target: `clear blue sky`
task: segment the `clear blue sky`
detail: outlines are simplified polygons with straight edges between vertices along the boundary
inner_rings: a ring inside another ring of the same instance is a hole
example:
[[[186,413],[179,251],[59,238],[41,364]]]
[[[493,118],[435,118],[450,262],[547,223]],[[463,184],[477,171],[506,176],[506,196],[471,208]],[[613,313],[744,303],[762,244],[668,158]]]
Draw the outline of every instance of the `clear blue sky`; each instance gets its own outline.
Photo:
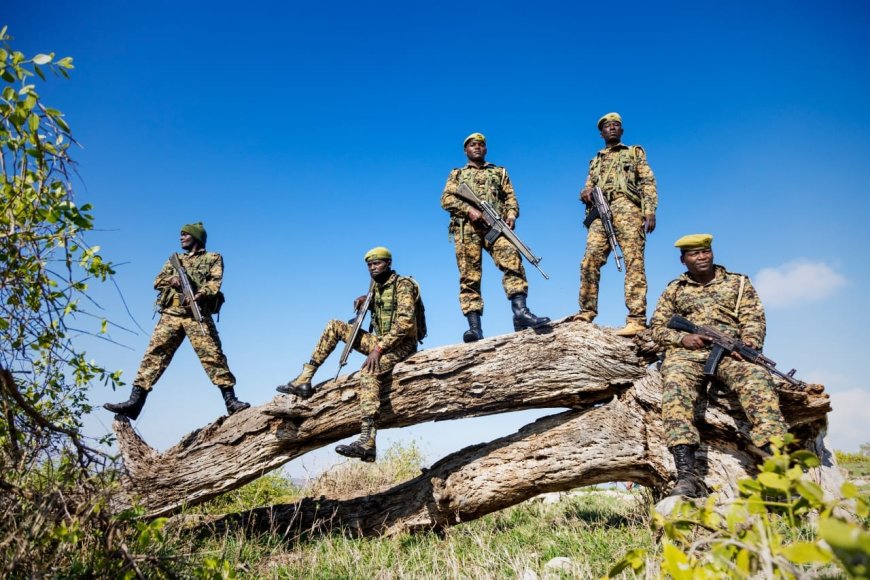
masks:
[[[218,327],[242,398],[256,405],[272,399],[275,386],[296,375],[327,319],[351,316],[350,301],[367,287],[363,253],[376,244],[393,249],[395,269],[420,280],[429,316],[428,348],[459,341],[465,324],[457,302],[457,272],[439,199],[448,171],[464,163],[462,139],[473,130],[488,135],[489,161],[509,167],[523,212],[516,230],[540,256],[550,282],[530,268],[530,307],[556,319],[577,311],[578,267],[586,240],[578,194],[590,158],[602,144],[594,123],[604,112],[621,112],[626,142],[644,145],[659,185],[658,227],[648,244],[649,316],[663,287],[682,271],[672,242],[684,233],[713,232],[717,262],[754,278],[768,309],[767,354],[805,379],[826,383],[835,405],[830,444],[850,451],[866,440],[870,391],[865,375],[868,218],[867,160],[870,156],[868,9],[865,2],[624,3],[608,6],[579,3],[219,2],[80,3],[54,2],[8,5],[2,17],[18,50],[74,57],[73,80],[51,79],[39,89],[47,103],[62,110],[80,143],[78,199],[94,204],[98,231],[90,237],[118,267],[117,281],[133,319],[112,286],[94,291],[105,316],[138,334],[113,330],[110,336],[127,349],[81,338],[90,355],[131,381],[152,329],[153,277],[177,245],[180,225],[202,219],[209,232],[209,248],[225,255],[227,302]],[[224,413],[223,403],[185,344],[150,398],[136,427],[150,444],[162,450]],[[432,461],[461,447],[505,435],[543,413],[537,412],[386,431],[380,442],[417,440]],[[511,318],[497,271],[487,257],[484,264],[485,334],[510,332]],[[600,324],[615,326],[623,323],[622,278],[610,261],[603,273]],[[293,475],[316,470],[337,458],[329,448],[288,466]],[[87,419],[88,431],[96,436],[110,430],[111,414],[100,409]],[[127,397],[97,386],[91,393],[94,405]],[[328,378],[336,356],[318,378]]]

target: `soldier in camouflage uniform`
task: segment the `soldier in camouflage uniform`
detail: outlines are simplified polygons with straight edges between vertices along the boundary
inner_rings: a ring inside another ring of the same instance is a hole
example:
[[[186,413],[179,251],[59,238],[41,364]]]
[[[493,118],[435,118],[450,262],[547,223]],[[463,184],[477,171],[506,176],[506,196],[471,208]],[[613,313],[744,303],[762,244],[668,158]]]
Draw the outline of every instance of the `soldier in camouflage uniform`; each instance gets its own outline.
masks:
[[[223,275],[223,260],[221,254],[205,251],[207,233],[201,222],[181,227],[180,242],[185,253],[180,255],[180,261],[190,280],[202,317],[202,326],[194,320],[191,310],[182,293],[179,276],[168,260],[156,278],[153,286],[159,292],[156,305],[160,315],[134,381],[129,401],[116,404],[104,404],[106,409],[135,420],[140,413],[148,394],[171,362],[175,352],[187,336],[209,378],[221,391],[228,414],[249,408],[250,404],[238,400],[234,392],[236,380],[228,367],[216,326],[211,316],[220,306],[224,298],[220,291]]]
[[[335,448],[336,452],[347,457],[358,458],[365,462],[373,462],[376,458],[376,421],[380,406],[380,388],[387,382],[394,366],[417,351],[418,338],[418,312],[419,288],[413,279],[400,276],[391,269],[392,255],[385,247],[376,247],[365,254],[365,262],[375,286],[370,308],[372,332],[360,332],[353,346],[354,350],[367,355],[360,372],[358,393],[361,415],[361,433],[359,439],[348,445],[340,445]],[[308,363],[303,365],[302,373],[287,384],[277,387],[278,392],[308,398],[316,392],[311,383],[316,370],[322,365],[340,341],[347,342],[352,331],[352,324],[339,320],[331,320],[324,330]],[[358,310],[366,298],[362,296],[355,300],[354,307]]]
[[[625,327],[616,333],[621,336],[634,336],[646,327],[646,303],[647,285],[644,262],[645,236],[656,228],[657,195],[655,177],[647,162],[645,151],[638,145],[627,146],[621,143],[623,130],[619,113],[609,113],[598,120],[598,128],[606,145],[591,161],[581,199],[587,206],[587,213],[593,207],[591,196],[593,187],[600,187],[612,210],[614,231],[625,258],[624,294],[628,313]],[[601,220],[597,218],[589,228],[585,254],[581,264],[580,319],[591,323],[598,313],[598,292],[601,270],[611,250]]]
[[[663,383],[662,410],[666,441],[674,456],[678,474],[677,484],[671,494],[699,497],[707,493],[695,469],[695,452],[700,442],[699,432],[693,424],[695,404],[705,381],[703,367],[711,351],[708,337],[667,328],[667,323],[673,315],[683,316],[697,325],[709,326],[741,340],[749,347],[760,350],[764,342],[766,327],[764,311],[757,293],[745,275],[732,273],[714,263],[710,234],[694,234],[679,239],[675,244],[681,251],[681,261],[688,271],[669,284],[657,304],[651,323],[653,339],[666,351],[661,370]],[[762,366],[745,361],[737,355],[722,358],[714,377],[736,393],[751,425],[751,439],[754,446],[768,454],[771,437],[785,435],[786,429],[771,376]]]
[[[492,205],[509,227],[513,228],[519,215],[519,207],[512,184],[505,168],[484,161],[487,151],[485,136],[479,133],[473,133],[464,140],[464,147],[468,162],[463,168],[454,169],[450,174],[441,198],[441,206],[451,214],[449,232],[455,243],[455,253],[460,276],[460,306],[469,323],[469,329],[463,335],[464,342],[473,342],[483,338],[481,319],[484,304],[481,296],[482,250],[486,250],[503,274],[503,286],[506,296],[511,301],[515,330],[540,327],[549,323],[551,319],[533,315],[526,305],[528,286],[520,252],[503,236],[499,236],[491,245],[485,241],[486,225],[479,210],[455,195],[460,185],[465,182],[478,197]]]

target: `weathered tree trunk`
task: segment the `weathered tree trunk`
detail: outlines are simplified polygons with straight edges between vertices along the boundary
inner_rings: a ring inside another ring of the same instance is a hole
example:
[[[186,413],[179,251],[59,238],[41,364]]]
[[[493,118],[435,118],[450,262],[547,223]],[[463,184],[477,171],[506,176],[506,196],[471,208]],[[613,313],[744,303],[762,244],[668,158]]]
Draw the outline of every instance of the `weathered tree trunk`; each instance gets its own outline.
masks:
[[[637,344],[591,324],[564,319],[544,333],[522,332],[488,339],[467,345],[455,345],[422,351],[395,368],[391,386],[382,393],[381,427],[391,427],[534,408],[568,408],[574,410],[544,418],[508,437],[457,452],[438,462],[420,477],[376,496],[345,501],[322,500],[259,510],[229,521],[242,521],[258,529],[269,526],[311,528],[322,518],[365,534],[448,525],[512,505],[537,494],[601,482],[629,480],[656,487],[665,485],[674,466],[662,440],[660,413],[661,383]],[[359,419],[355,390],[356,374],[323,384],[320,392],[304,403],[291,396],[277,396],[272,402],[220,420],[188,436],[161,455],[146,445],[125,420],[114,422],[126,469],[128,494],[138,497],[150,515],[168,514],[240,486],[302,454],[356,433]],[[745,451],[748,427],[734,396],[713,397],[697,419],[705,438],[706,482],[733,494],[735,480],[753,468],[753,460]],[[780,389],[780,400],[792,431],[811,441],[823,433],[830,402],[820,389],[804,392]]]

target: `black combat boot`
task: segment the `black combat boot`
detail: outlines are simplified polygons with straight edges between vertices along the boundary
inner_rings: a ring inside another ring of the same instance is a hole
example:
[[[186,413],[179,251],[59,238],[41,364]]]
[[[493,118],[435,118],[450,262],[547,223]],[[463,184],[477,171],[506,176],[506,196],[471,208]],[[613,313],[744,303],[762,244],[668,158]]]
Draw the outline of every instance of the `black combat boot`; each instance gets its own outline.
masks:
[[[551,321],[549,317],[539,317],[530,312],[526,304],[526,294],[519,293],[510,297],[513,312],[514,316],[513,321],[515,331],[531,328],[537,328],[547,324]]]
[[[697,474],[696,467],[696,458],[695,456],[696,446],[682,444],[673,447],[671,451],[675,461],[677,472],[677,481],[669,496],[684,496],[690,498],[698,498],[705,497],[707,493],[704,483]]]
[[[373,417],[363,417],[361,423],[361,433],[358,440],[348,445],[340,445],[335,448],[336,453],[351,458],[358,458],[364,462],[374,462],[376,458],[376,452],[375,439],[377,430]]]
[[[137,419],[143,407],[149,392],[135,385],[132,388],[131,394],[128,400],[124,402],[115,404],[107,403],[103,405],[104,408],[117,414],[123,415],[132,420]]]
[[[483,338],[481,323],[481,312],[470,312],[466,315],[469,325],[469,329],[464,332],[463,339],[465,343],[475,342]]]
[[[318,367],[306,362],[303,366],[303,371],[294,379],[285,385],[281,385],[276,388],[276,391],[286,394],[292,394],[304,399],[311,397],[315,391],[312,386],[311,382]]]
[[[237,399],[234,391],[234,387],[224,387],[220,388],[227,410],[229,416],[239,411],[250,408],[250,404],[246,402],[242,402]]]

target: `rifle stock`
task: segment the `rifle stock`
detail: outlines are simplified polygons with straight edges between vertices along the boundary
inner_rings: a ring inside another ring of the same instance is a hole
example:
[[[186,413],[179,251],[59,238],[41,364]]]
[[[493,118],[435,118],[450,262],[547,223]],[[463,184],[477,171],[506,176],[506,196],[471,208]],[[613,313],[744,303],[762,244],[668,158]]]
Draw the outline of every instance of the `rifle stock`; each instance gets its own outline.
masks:
[[[455,195],[474,206],[483,213],[483,218],[489,229],[484,237],[487,243],[493,243],[500,235],[505,237],[520,253],[523,257],[539,271],[546,280],[550,278],[539,266],[542,258],[535,255],[532,251],[516,234],[489,203],[480,199],[466,183],[461,183]]]
[[[177,254],[174,252],[170,258],[170,263],[176,271],[180,280],[182,293],[185,299],[186,304],[190,306],[194,320],[199,324],[202,334],[205,335],[206,331],[203,322],[203,317],[200,309],[195,299],[195,293],[186,271],[179,259]]]
[[[351,328],[351,332],[347,342],[346,342],[339,361],[339,365],[334,380],[338,378],[342,368],[346,365],[349,356],[353,348],[353,346],[359,334],[363,321],[371,303],[374,293],[375,283],[373,279],[370,284],[370,287],[365,299],[357,312],[356,317]]]

